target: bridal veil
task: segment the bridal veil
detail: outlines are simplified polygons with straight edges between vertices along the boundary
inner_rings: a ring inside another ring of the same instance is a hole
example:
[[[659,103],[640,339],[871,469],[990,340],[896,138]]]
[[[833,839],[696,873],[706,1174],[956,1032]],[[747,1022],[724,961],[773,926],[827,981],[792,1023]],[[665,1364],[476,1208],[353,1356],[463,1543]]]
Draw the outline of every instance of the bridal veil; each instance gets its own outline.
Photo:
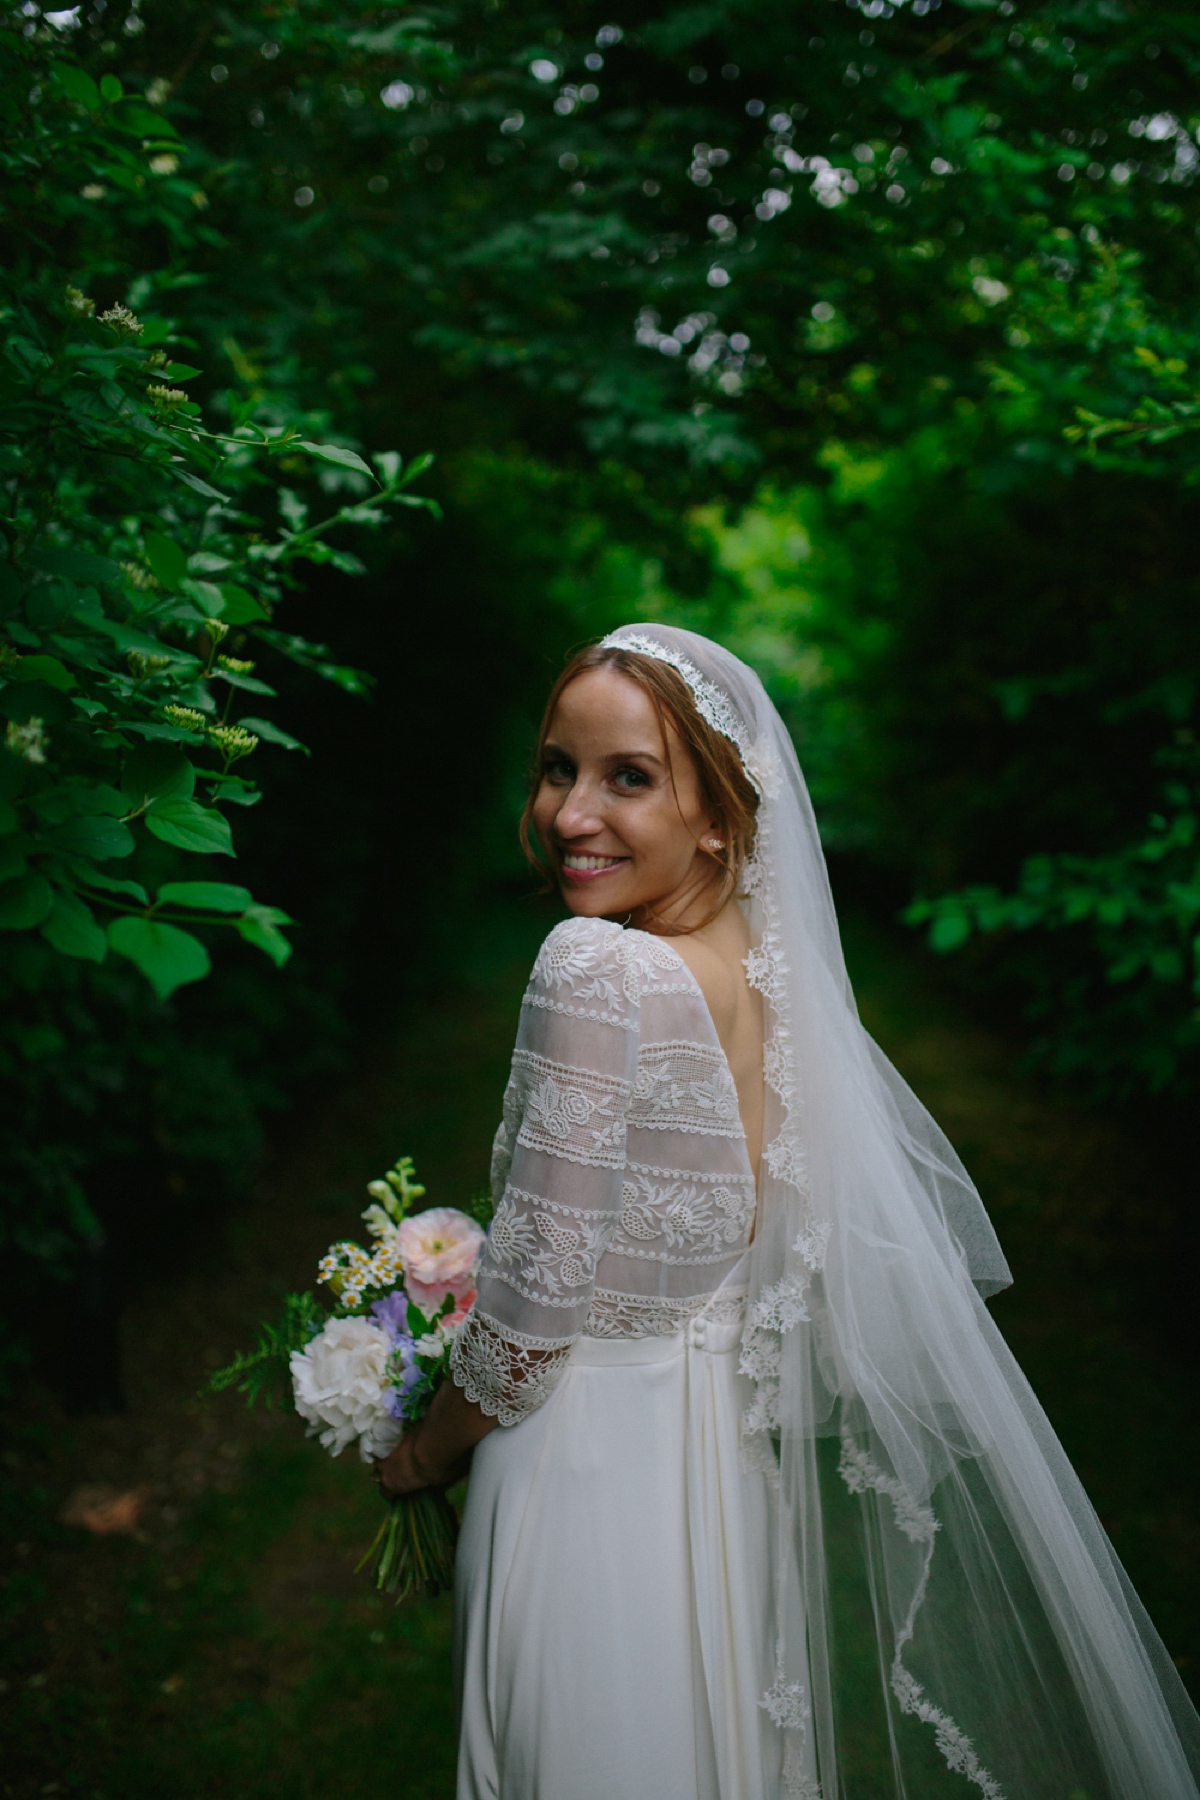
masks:
[[[619,629],[603,641],[671,664],[685,679],[704,718],[735,744],[760,797],[756,844],[744,881],[754,946],[746,966],[766,1005],[767,1127],[740,1368],[748,1379],[743,1451],[768,1473],[777,1495],[772,1615],[777,1667],[760,1704],[787,1741],[788,1800],[878,1800],[884,1789],[862,1763],[871,1718],[891,1792],[915,1800],[976,1790],[990,1800],[1196,1800],[1200,1720],[1046,1418],[982,1302],[1011,1278],[979,1195],[947,1139],[862,1027],[849,983],[816,822],[791,740],[756,674],[717,644],[681,629],[645,623]]]

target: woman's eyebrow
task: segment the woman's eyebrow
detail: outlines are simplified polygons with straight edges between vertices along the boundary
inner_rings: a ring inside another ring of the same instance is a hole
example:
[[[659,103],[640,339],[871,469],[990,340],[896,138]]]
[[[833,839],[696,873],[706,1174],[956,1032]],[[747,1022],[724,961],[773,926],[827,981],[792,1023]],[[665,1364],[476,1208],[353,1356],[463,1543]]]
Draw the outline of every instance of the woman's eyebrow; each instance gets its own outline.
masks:
[[[660,767],[666,766],[660,757],[645,748],[615,752],[603,760],[611,765],[638,759],[655,764]]]

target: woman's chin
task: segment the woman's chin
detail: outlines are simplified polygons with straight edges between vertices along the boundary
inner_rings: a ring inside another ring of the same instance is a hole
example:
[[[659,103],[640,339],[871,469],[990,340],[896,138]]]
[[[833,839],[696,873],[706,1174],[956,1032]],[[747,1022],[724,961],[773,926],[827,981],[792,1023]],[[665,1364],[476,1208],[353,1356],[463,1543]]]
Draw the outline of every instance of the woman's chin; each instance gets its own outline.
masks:
[[[565,904],[575,916],[592,917],[624,916],[630,912],[634,903],[622,899],[610,889],[605,893],[605,884],[602,880],[594,883],[580,884],[564,881],[560,881],[560,889]]]

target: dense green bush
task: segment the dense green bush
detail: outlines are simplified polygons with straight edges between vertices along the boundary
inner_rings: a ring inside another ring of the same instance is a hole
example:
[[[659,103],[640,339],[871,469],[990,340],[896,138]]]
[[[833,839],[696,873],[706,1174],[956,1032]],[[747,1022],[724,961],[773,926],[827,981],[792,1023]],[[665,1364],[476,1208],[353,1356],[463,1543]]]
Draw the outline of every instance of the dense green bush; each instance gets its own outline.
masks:
[[[358,573],[363,564],[338,542],[343,526],[378,526],[395,503],[432,505],[403,491],[425,465],[384,452],[370,466],[350,446],[312,441],[305,421],[255,420],[255,397],[226,393],[227,430],[212,431],[182,385],[201,373],[185,360],[193,343],[172,309],[189,295],[188,257],[215,246],[199,190],[179,172],[188,151],[169,122],[108,73],[98,83],[43,30],[26,36],[0,32],[0,90],[5,118],[0,459],[4,504],[0,597],[0,710],[6,729],[0,760],[0,1075],[7,1089],[0,1157],[4,1165],[3,1242],[61,1266],[74,1239],[98,1232],[80,1172],[137,1133],[115,1097],[163,1058],[160,1001],[211,970],[210,946],[231,930],[279,965],[288,958],[287,915],[222,876],[263,795],[249,758],[302,747],[264,712],[276,693],[261,671],[291,663],[355,692],[368,678],[330,661],[326,648],[280,628],[279,609],[307,563]],[[156,1111],[167,1135],[203,1106],[204,1073],[173,1045],[175,1083]],[[313,524],[300,492],[313,465],[330,468],[363,494]],[[248,1147],[235,1117],[225,1119],[224,1155],[236,1160]],[[166,264],[121,268],[113,259],[165,251]]]

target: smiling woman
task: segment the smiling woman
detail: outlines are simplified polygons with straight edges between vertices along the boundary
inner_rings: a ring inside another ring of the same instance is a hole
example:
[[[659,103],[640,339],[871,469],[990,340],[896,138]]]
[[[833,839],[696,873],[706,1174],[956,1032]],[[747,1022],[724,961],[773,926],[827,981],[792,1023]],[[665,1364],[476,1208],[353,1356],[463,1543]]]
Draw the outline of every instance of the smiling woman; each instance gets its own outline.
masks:
[[[573,659],[553,687],[542,722],[535,777],[521,824],[522,843],[533,864],[562,887],[571,911],[586,916],[618,917],[677,935],[694,933],[719,915],[733,893],[753,844],[758,798],[733,744],[704,720],[685,681],[673,667],[615,645],[590,647]]]
[[[527,987],[493,1164],[495,1212],[471,1308],[430,1411],[379,1467],[394,1493],[446,1481],[475,1447],[456,1572],[460,1800],[829,1800],[856,1784],[862,1723],[844,1704],[858,1674],[843,1658],[857,1583],[882,1692],[895,1792],[949,1799],[964,1779],[988,1800],[1059,1800],[1071,1792],[1118,1800],[1196,1800],[1196,1717],[1059,1444],[982,1304],[1010,1276],[976,1189],[943,1134],[864,1032],[850,990],[812,808],[785,727],[754,673],[710,640],[657,624],[623,628],[570,664],[551,695],[523,829],[572,914],[544,942]],[[857,1550],[837,1524],[849,1503],[865,1515]]]

